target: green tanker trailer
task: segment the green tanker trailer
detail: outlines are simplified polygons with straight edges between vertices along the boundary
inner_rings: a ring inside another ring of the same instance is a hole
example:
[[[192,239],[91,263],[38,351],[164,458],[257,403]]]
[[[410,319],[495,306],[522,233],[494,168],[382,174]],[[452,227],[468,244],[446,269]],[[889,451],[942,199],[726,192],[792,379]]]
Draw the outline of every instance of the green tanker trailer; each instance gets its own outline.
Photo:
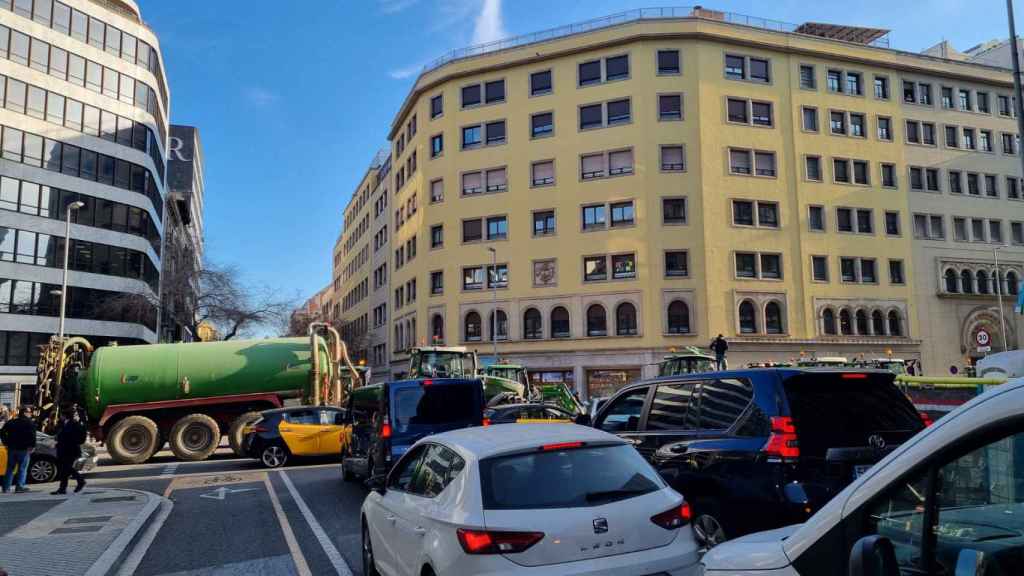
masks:
[[[345,392],[359,383],[362,371],[351,364],[343,343],[331,329],[325,338],[313,332],[309,338],[287,338],[247,341],[103,347],[93,351],[85,340],[69,339],[61,349],[57,338],[42,356],[39,373],[43,401],[59,407],[73,402],[85,407],[92,434],[107,445],[111,458],[120,463],[143,463],[167,443],[180,460],[204,460],[217,448],[224,432],[236,454],[241,450],[242,428],[264,410],[290,403],[341,405]],[[62,362],[56,369],[45,366],[48,361]],[[56,418],[56,409],[48,417]],[[48,382],[44,375],[53,374]]]

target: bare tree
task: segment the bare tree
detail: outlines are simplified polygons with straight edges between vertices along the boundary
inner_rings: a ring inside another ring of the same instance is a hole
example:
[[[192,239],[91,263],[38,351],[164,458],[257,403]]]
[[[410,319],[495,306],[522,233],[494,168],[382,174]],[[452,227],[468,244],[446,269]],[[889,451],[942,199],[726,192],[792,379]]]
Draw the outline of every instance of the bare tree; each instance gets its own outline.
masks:
[[[168,313],[175,310],[177,319],[187,326],[193,334],[198,334],[200,325],[207,323],[213,326],[222,340],[229,340],[236,337],[251,334],[254,329],[271,324],[285,317],[292,306],[292,302],[279,296],[270,288],[249,286],[244,283],[236,266],[207,262],[201,270],[181,268],[171,272],[165,272],[161,280],[162,292],[159,299],[151,294],[121,294],[102,303],[101,307],[111,307],[124,313],[146,314],[155,309]]]

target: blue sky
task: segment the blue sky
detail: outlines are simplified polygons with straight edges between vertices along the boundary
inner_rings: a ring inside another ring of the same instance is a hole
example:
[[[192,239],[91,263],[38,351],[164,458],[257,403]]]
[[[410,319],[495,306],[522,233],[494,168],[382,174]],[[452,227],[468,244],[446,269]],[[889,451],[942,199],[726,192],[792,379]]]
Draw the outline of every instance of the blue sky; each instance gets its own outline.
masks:
[[[176,0],[140,0],[143,16],[160,38],[172,95],[171,122],[199,126],[206,154],[206,250],[211,259],[240,266],[251,282],[275,288],[283,297],[305,298],[330,282],[331,251],[341,225],[343,208],[375,152],[384,146],[389,124],[423,64],[452,49],[500,37],[526,33],[639,7],[682,5],[686,2],[579,0]],[[782,0],[777,2],[731,1],[703,2],[706,7],[791,22],[818,21],[890,28],[893,48],[918,51],[947,38],[960,50],[992,38],[1008,36],[1003,0],[806,1]]]

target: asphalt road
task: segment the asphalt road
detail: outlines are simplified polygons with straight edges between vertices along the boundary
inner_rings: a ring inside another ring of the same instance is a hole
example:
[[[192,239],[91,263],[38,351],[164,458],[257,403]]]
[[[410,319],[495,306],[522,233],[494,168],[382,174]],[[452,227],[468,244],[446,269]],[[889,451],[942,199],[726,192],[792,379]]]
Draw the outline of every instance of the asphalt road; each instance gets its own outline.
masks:
[[[342,482],[336,460],[297,461],[282,469],[268,471],[253,460],[238,458],[224,447],[205,462],[177,462],[169,452],[159,454],[144,465],[115,465],[100,451],[100,465],[86,476],[91,485],[139,489],[167,496],[174,503],[168,513],[160,512],[149,535],[144,535],[133,558],[128,559],[121,572],[147,576],[310,575],[361,574],[359,510],[367,490],[360,485]]]

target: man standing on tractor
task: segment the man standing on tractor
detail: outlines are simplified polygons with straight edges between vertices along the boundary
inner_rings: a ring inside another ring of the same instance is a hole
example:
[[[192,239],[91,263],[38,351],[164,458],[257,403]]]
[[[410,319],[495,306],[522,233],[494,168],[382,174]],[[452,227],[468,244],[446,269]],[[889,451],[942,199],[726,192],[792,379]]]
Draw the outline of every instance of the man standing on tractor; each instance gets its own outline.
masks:
[[[716,370],[724,370],[727,368],[726,361],[726,353],[729,347],[729,345],[721,333],[710,343],[710,348],[714,351],[716,359]]]

